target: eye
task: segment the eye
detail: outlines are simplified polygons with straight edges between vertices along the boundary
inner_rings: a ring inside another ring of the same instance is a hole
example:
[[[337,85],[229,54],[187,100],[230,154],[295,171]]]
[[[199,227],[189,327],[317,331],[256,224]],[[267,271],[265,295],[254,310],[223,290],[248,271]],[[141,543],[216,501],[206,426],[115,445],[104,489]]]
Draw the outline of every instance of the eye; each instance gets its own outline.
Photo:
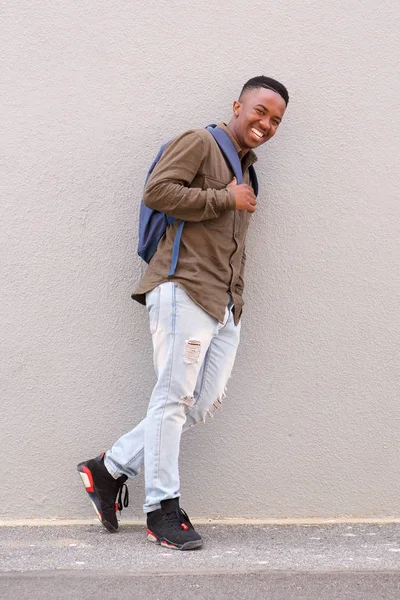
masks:
[[[278,127],[280,123],[280,121],[274,120],[273,123],[275,127]]]
[[[264,114],[262,110],[258,108],[255,109],[258,114],[262,115]]]

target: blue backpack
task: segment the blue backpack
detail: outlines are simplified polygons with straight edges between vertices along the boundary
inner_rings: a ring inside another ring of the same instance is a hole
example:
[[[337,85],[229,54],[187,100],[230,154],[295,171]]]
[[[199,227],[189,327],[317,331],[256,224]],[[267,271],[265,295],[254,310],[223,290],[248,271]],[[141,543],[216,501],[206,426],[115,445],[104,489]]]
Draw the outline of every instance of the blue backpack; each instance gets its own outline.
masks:
[[[174,218],[163,213],[147,207],[142,200],[140,209],[139,224],[139,233],[138,254],[145,262],[149,263],[156,251],[160,240],[164,235],[169,224],[178,219]],[[227,134],[221,129],[217,128],[215,124],[211,124],[205,128],[212,134],[225,158],[230,166],[236,178],[238,185],[243,182],[241,165],[236,148]],[[179,225],[175,236],[172,254],[172,258],[170,270],[167,276],[174,276],[179,256],[179,249],[182,232],[185,221],[181,221]],[[162,155],[169,142],[162,145],[150,168],[146,177],[145,185]],[[249,173],[253,189],[256,197],[258,193],[258,184],[256,174],[252,164],[249,168]]]

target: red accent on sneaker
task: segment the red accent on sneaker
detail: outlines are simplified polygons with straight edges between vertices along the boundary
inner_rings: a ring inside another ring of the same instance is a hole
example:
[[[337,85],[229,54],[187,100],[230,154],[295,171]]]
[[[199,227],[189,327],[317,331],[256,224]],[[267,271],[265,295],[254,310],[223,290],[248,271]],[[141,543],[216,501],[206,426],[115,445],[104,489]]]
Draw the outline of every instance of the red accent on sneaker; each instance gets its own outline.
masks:
[[[147,529],[146,532],[147,535],[151,535],[152,536],[157,540],[158,540],[157,536],[149,529]]]
[[[94,484],[92,475],[89,469],[85,466],[84,467],[83,465],[82,470],[88,477],[90,485],[90,487],[86,487],[86,491],[89,492],[94,492]]]
[[[177,545],[171,544],[164,540],[162,541],[161,542],[161,546],[173,549],[177,549],[181,548]]]
[[[118,502],[115,502],[115,511],[116,513],[119,509],[118,504]]]
[[[181,523],[181,528],[186,531],[189,530],[189,526],[184,523]]]

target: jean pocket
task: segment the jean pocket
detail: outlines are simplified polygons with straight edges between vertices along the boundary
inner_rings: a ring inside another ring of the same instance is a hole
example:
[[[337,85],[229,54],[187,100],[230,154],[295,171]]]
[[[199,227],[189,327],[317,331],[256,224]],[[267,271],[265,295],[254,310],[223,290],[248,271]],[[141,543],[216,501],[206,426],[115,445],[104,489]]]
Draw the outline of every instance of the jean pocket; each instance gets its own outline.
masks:
[[[146,293],[146,307],[149,317],[149,321],[150,331],[152,335],[157,331],[159,319],[160,303],[160,288],[159,286],[154,289]]]

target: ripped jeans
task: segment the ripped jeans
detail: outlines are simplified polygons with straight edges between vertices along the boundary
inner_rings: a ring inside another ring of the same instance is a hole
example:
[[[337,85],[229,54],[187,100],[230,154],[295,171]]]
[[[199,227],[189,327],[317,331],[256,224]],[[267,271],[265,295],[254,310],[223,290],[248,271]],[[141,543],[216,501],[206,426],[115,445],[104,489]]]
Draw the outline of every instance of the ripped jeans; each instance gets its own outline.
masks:
[[[144,461],[146,497],[144,508],[145,513],[158,509],[161,501],[179,496],[180,485],[178,463],[181,435],[183,431],[205,420],[207,415],[212,416],[221,404],[227,382],[233,366],[240,337],[240,323],[235,327],[232,312],[232,302],[226,307],[224,323],[220,323],[192,301],[183,289],[173,282],[166,282],[146,294],[146,302],[153,342],[154,360],[157,382],[153,390],[146,416],[133,430],[121,437],[105,455],[105,464],[109,472],[116,478],[123,474],[133,478],[138,474]]]

